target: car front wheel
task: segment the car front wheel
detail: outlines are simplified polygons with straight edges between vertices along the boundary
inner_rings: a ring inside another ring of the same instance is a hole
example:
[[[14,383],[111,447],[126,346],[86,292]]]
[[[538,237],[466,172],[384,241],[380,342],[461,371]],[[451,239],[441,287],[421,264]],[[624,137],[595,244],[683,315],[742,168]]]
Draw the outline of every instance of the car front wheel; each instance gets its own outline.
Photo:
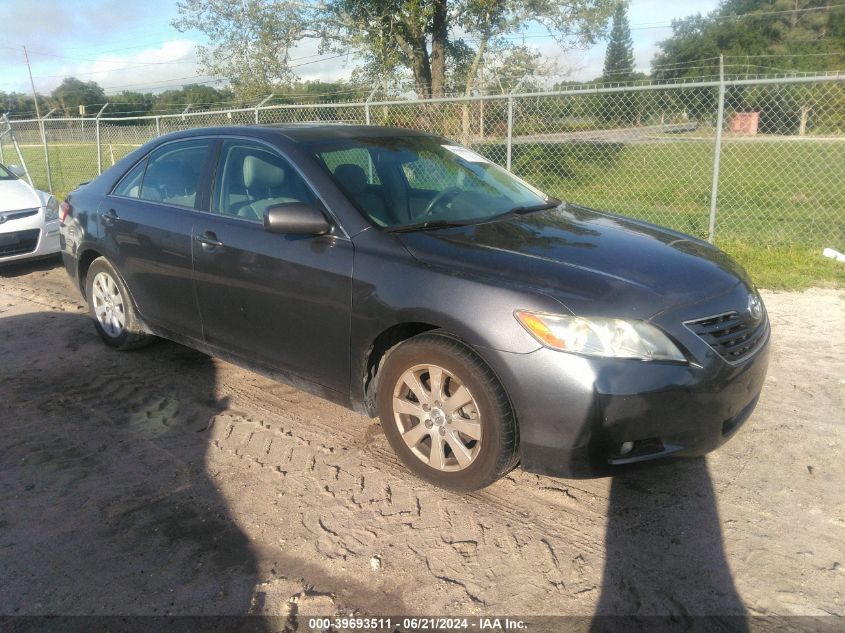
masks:
[[[91,263],[86,276],[86,295],[90,313],[97,331],[106,344],[120,350],[136,349],[150,343],[155,338],[143,331],[128,292],[123,282],[110,263],[105,258],[101,257]]]
[[[463,343],[445,335],[425,334],[408,340],[389,352],[379,373],[377,400],[379,418],[388,441],[404,463],[419,476],[439,486],[460,491],[477,490],[490,484],[515,467],[517,456],[517,432],[515,420],[505,391],[492,371]]]

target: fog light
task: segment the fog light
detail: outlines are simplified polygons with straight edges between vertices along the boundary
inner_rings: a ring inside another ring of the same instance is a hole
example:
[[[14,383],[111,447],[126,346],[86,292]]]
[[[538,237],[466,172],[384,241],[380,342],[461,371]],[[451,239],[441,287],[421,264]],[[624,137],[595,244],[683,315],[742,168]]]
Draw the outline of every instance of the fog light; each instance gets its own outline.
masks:
[[[628,441],[621,444],[620,451],[620,455],[622,456],[626,455],[632,451],[634,444],[632,441]]]

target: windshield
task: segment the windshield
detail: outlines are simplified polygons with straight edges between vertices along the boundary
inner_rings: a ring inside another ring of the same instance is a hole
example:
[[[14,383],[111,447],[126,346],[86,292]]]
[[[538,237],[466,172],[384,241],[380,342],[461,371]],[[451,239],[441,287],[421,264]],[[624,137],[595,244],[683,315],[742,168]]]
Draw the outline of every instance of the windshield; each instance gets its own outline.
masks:
[[[313,154],[351,201],[377,226],[393,229],[421,224],[436,225],[475,223],[514,211],[524,211],[550,206],[551,198],[474,152],[444,139],[426,136],[366,137],[317,142],[308,145]]]
[[[17,176],[12,173],[4,166],[0,163],[0,180],[16,180]]]

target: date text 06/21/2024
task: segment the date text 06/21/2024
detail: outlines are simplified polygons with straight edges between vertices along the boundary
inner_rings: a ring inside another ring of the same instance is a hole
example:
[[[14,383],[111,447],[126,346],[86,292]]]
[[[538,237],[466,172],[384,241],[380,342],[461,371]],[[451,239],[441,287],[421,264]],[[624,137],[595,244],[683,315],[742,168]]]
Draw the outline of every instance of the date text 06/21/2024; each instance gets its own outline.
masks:
[[[464,618],[446,618],[426,617],[404,618],[376,617],[367,617],[327,618],[311,618],[308,623],[309,627],[316,630],[327,630],[331,628],[338,631],[367,630],[392,630],[401,623],[402,630],[418,631],[433,630],[504,630],[523,631],[528,629],[527,624],[523,620],[507,618],[489,618],[481,617],[476,619]]]

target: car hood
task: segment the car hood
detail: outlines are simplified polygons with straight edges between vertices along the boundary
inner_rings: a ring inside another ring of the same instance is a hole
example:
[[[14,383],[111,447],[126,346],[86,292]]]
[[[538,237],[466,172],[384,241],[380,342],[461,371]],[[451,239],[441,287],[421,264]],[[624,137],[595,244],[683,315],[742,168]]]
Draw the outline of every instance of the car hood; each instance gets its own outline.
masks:
[[[644,319],[668,308],[698,302],[707,297],[727,293],[739,283],[752,287],[743,269],[720,250],[696,238],[644,222],[563,203],[555,209],[478,224],[428,231],[397,234],[413,257],[424,263],[449,269],[455,274],[467,273],[494,278],[501,285],[532,288],[557,299],[575,314],[610,315]]]
[[[6,180],[0,181],[0,212],[36,208],[42,206],[42,200],[32,187],[23,181],[19,180]]]

